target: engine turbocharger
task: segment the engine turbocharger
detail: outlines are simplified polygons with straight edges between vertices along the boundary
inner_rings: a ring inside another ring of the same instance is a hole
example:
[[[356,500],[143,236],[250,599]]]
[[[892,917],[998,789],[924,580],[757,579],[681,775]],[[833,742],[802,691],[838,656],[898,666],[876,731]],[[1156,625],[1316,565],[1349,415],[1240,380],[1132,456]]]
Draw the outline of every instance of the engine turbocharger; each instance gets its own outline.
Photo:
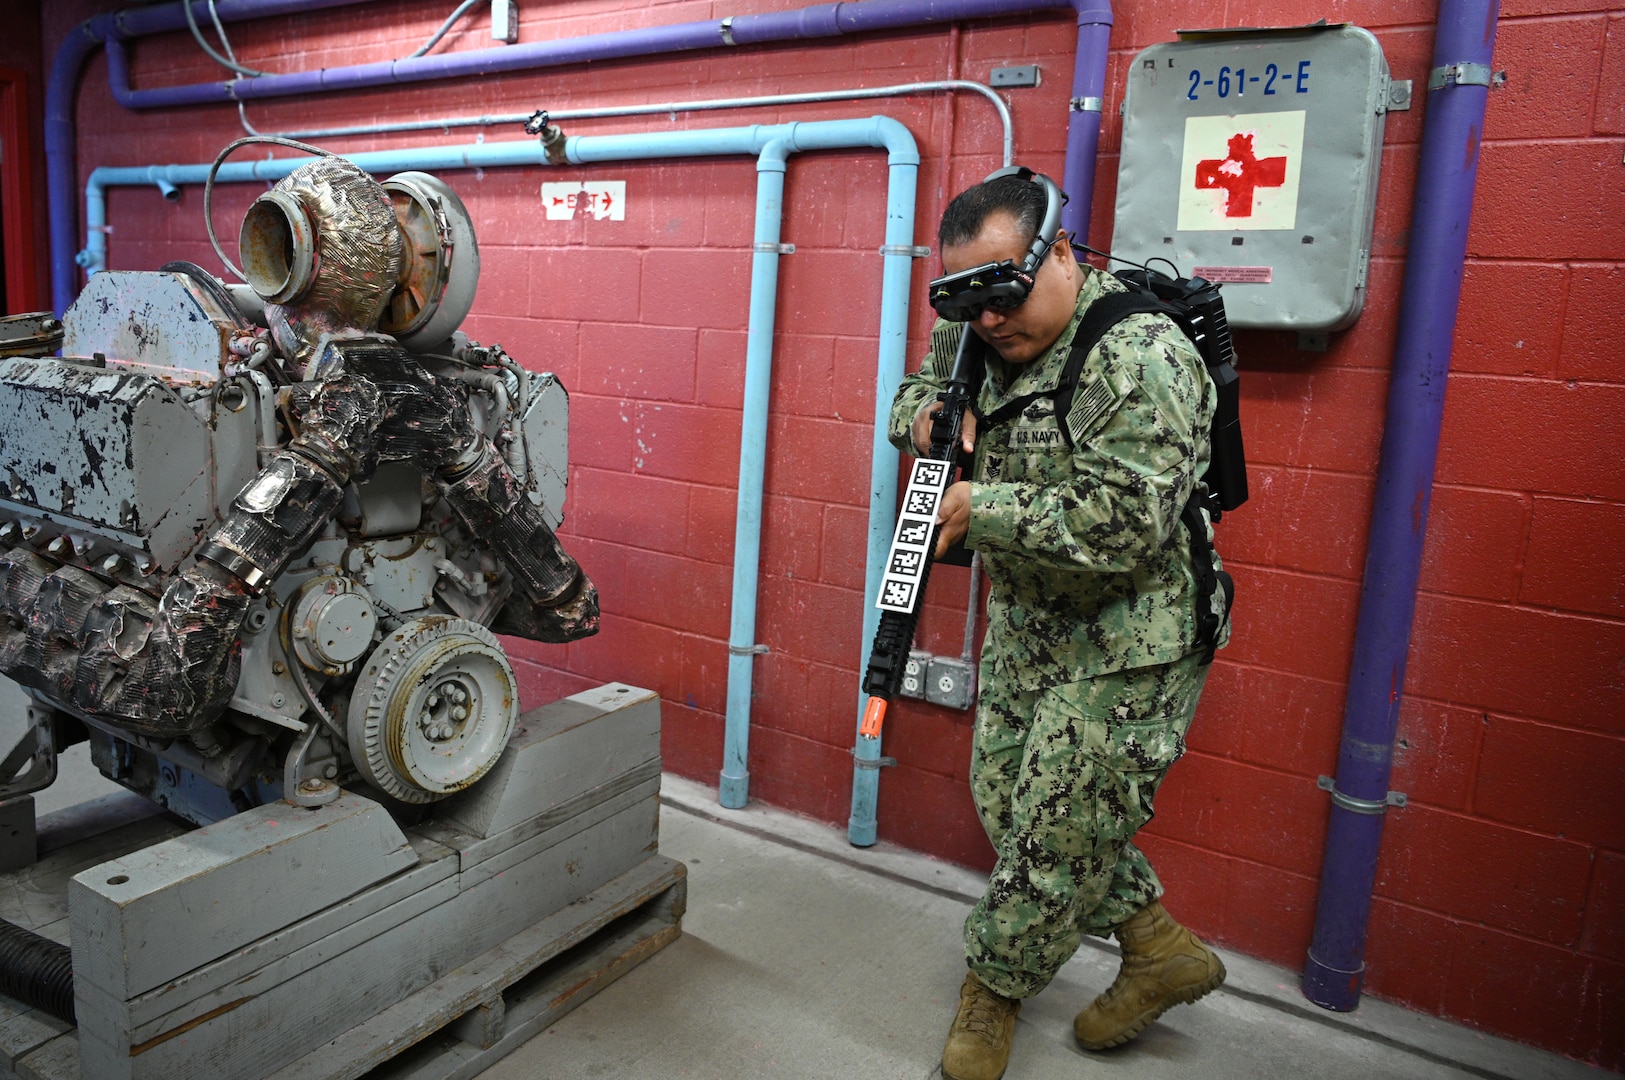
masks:
[[[302,166],[253,202],[240,229],[243,285],[228,285],[189,262],[150,272],[97,273],[58,326],[27,316],[1,332],[0,421],[0,671],[25,689],[35,744],[53,751],[85,736],[102,772],[199,822],[275,798],[315,804],[357,778],[399,804],[426,804],[476,783],[502,755],[518,713],[518,682],[497,633],[557,644],[595,633],[599,618],[595,588],[556,538],[564,492],[567,395],[554,376],[526,371],[499,347],[477,345],[456,329],[471,307],[480,263],[469,213],[448,185],[419,172],[378,182],[347,160],[326,155]],[[0,788],[0,796],[43,787],[36,769]],[[62,356],[48,356],[45,332],[61,333]]]

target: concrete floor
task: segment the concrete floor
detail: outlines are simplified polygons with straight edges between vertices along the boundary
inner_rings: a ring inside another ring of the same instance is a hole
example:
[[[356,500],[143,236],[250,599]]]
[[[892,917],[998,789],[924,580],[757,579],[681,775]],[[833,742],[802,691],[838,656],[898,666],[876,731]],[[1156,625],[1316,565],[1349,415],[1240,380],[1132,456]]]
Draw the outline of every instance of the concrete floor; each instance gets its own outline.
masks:
[[[964,971],[959,927],[982,885],[976,874],[898,849],[850,847],[843,831],[770,809],[723,810],[712,789],[670,776],[664,779],[660,851],[688,864],[688,909],[681,938],[481,1074],[484,1080],[695,1078],[699,1080],[811,1080],[934,1077]],[[1115,946],[1090,941],[1020,1016],[1007,1080],[1139,1079],[1144,1078],[1371,1080],[1470,1077],[1513,1080],[1576,1080],[1603,1076],[1599,1070],[1368,999],[1354,1014],[1332,1014],[1309,1004],[1297,991],[1297,974],[1226,952],[1227,985],[1195,1005],[1178,1007],[1129,1045],[1097,1055],[1078,1050],[1070,1035],[1071,1015],[1110,983],[1117,967]],[[40,815],[117,789],[94,771],[81,744],[64,755],[61,780],[35,797]]]
[[[689,866],[689,907],[683,937],[482,1074],[484,1080],[693,1077],[720,1080],[934,1077],[964,971],[959,928],[982,883],[975,874],[904,851],[852,848],[839,830],[769,809],[723,810],[709,788],[668,776],[664,782],[660,850]],[[1320,1080],[1480,1077],[1537,1080],[1602,1076],[1601,1071],[1369,999],[1353,1014],[1333,1014],[1308,1003],[1297,990],[1297,974],[1226,952],[1227,985],[1197,1004],[1175,1008],[1137,1040],[1113,1051],[1087,1055],[1071,1039],[1072,1014],[1110,983],[1118,966],[1115,946],[1088,943],[1044,992],[1027,1003],[1019,1020],[1007,1080],[1200,1077],[1204,1080],[1313,1077]]]

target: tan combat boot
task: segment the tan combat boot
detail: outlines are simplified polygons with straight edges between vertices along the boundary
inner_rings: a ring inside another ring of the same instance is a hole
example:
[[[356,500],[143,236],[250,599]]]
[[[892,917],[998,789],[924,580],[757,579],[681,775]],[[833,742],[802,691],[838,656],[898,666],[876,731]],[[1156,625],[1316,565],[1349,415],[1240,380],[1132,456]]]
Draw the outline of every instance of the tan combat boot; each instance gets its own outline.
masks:
[[[942,1074],[945,1080],[998,1080],[1003,1076],[1009,1056],[1016,1019],[1021,1007],[1021,1000],[1004,997],[984,985],[970,972],[961,987],[959,1010],[950,1029],[942,1060]]]
[[[1087,1050],[1098,1050],[1116,1046],[1134,1038],[1172,1005],[1194,1002],[1219,986],[1227,975],[1221,960],[1187,929],[1173,920],[1158,902],[1152,902],[1116,930],[1122,953],[1122,966],[1111,987],[1074,1018],[1074,1038]]]

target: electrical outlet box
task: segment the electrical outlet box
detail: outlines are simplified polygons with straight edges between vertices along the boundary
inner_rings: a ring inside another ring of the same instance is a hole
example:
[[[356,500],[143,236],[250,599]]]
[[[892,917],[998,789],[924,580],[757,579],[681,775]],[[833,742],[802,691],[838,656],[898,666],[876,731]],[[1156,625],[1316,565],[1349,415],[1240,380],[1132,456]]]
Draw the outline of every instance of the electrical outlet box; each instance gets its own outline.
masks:
[[[1039,65],[1000,66],[992,69],[989,82],[992,87],[1033,87],[1039,84]]]
[[[974,700],[974,668],[971,662],[956,658],[932,658],[926,666],[925,679],[925,697],[932,703],[956,709],[965,709],[970,707]]]
[[[899,686],[899,693],[906,697],[921,699],[926,697],[926,678],[927,668],[933,659],[929,653],[913,649],[909,654]]]
[[[518,6],[516,0],[492,0],[491,34],[493,39],[509,44],[516,43],[519,35],[518,16]]]

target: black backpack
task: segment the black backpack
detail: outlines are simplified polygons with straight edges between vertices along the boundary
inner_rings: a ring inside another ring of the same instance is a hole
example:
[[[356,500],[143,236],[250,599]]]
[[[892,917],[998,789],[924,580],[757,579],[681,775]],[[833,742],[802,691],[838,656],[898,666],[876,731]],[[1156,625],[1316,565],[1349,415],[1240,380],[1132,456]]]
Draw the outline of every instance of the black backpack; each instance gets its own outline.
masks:
[[[1234,583],[1229,573],[1213,569],[1212,546],[1201,510],[1206,509],[1212,521],[1243,504],[1249,497],[1239,412],[1239,378],[1234,365],[1235,353],[1218,285],[1201,278],[1174,278],[1145,267],[1115,273],[1128,292],[1105,294],[1090,305],[1073,337],[1068,360],[1056,389],[1014,401],[979,420],[979,427],[995,427],[1021,412],[1035,397],[1052,396],[1062,439],[1070,449],[1073,439],[1064,418],[1070,411],[1081,370],[1087,356],[1107,331],[1131,314],[1159,312],[1171,318],[1198,350],[1217,389],[1217,404],[1210,431],[1210,464],[1202,478],[1209,491],[1204,501],[1193,495],[1180,514],[1190,536],[1193,571],[1198,581],[1197,643],[1204,651],[1203,664],[1212,661],[1219,631],[1233,603]],[[1213,614],[1211,600],[1216,589],[1223,589],[1225,617]]]

